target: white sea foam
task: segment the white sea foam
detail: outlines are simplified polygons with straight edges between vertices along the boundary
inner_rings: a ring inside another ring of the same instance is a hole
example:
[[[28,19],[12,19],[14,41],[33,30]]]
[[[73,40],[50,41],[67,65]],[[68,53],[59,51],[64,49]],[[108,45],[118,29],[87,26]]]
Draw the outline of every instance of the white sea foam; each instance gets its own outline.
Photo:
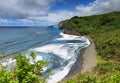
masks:
[[[12,58],[7,58],[9,59],[6,59],[2,62],[0,64],[4,66],[7,66],[9,70],[9,67],[14,66],[16,62],[16,60]],[[36,56],[35,62],[40,61],[38,60],[43,60],[42,57],[43,56]],[[30,63],[33,64],[33,62],[32,58],[27,55],[25,56],[30,59]]]
[[[70,69],[75,62],[76,60],[75,53],[78,49],[80,46],[86,47],[90,45],[90,41],[86,38],[81,36],[80,38],[80,36],[70,35],[65,34],[61,33],[59,34],[63,37],[58,38],[54,40],[53,40],[51,44],[43,45],[45,46],[35,48],[34,50],[37,51],[45,53],[52,53],[64,59],[65,60],[73,59],[66,65],[66,66],[61,69],[55,70],[57,72],[51,72],[54,74],[50,76],[47,80],[48,83],[56,83],[61,80],[68,74]],[[72,41],[77,40],[85,42],[83,43],[79,42],[73,43],[75,42],[68,42],[70,41],[74,40]]]
[[[3,63],[0,63],[4,66],[9,66],[11,64],[16,62],[17,61],[11,58],[8,58],[10,59],[6,59]]]
[[[60,56],[61,57],[65,59],[67,58],[67,46],[65,50],[65,48],[61,48],[64,46],[60,44],[52,44],[50,45],[46,45],[42,47],[36,48],[33,50],[42,52],[47,53],[53,53]],[[61,49],[61,50],[60,51],[60,49]]]
[[[70,69],[74,63],[76,61],[71,61],[68,65],[61,70],[60,71],[56,71],[54,75],[50,76],[47,80],[47,83],[58,83],[56,82],[60,81],[69,73]]]
[[[38,60],[43,60],[42,56],[36,55],[35,62],[40,61]],[[34,62],[32,58],[33,57],[31,57],[28,55],[25,56],[30,59],[30,63],[33,64],[34,64]]]

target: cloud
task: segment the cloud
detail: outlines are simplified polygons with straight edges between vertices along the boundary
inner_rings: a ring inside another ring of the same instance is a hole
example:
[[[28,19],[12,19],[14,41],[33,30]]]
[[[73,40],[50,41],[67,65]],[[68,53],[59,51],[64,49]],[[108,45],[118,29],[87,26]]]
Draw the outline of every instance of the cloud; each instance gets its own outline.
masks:
[[[81,15],[86,15],[99,14],[110,12],[115,11],[120,11],[120,7],[119,3],[120,5],[120,0],[98,0],[94,1],[93,3],[91,3],[87,6],[80,5],[76,6],[76,10],[80,13],[82,13],[79,15],[83,16]]]
[[[32,20],[37,20],[41,22],[49,22],[53,23],[58,22],[62,20],[68,19],[75,15],[74,12],[68,11],[58,11],[56,12],[48,13],[47,15],[40,17],[30,17],[27,19]]]
[[[86,16],[91,15],[104,13],[109,12],[116,11],[120,11],[120,0],[95,0],[95,1],[90,3],[86,6],[85,6],[81,4],[77,5],[73,11],[67,10],[68,9],[53,11],[51,13],[50,9],[53,5],[54,4],[58,1],[64,1],[62,0],[0,0],[0,16],[3,17],[8,17],[18,19],[17,21],[20,23],[20,22],[26,24],[32,24],[37,23],[35,24],[39,23],[38,24],[42,22],[56,23],[61,21],[62,20],[68,19],[74,16]],[[2,21],[4,20],[1,20],[0,23],[4,23]],[[6,22],[7,24],[7,21]]]
[[[119,3],[120,5],[120,0],[97,0],[93,2],[88,4],[89,5],[85,6],[81,4],[80,4],[77,6],[76,6],[74,11],[63,10],[50,13],[52,12],[49,12],[48,14],[38,18],[39,17],[31,17],[28,19],[34,20],[32,19],[41,21],[54,22],[59,22],[63,20],[68,19],[74,16],[87,16],[97,14],[108,13],[106,12],[120,11],[120,7]]]
[[[57,0],[0,0],[0,16],[3,16],[17,18],[21,19],[22,18],[26,18],[32,16],[41,16],[47,14],[48,11],[51,6],[51,4],[52,4]]]
[[[6,19],[0,19],[0,24],[8,24],[10,22]]]
[[[101,14],[109,12],[118,11],[120,11],[120,0],[95,0],[95,1],[90,3],[86,6],[85,6],[81,4],[80,4],[77,6],[76,6],[74,11],[64,11],[66,10],[52,13],[49,13],[48,16],[41,18],[44,19],[49,19],[47,21],[59,22],[59,21],[63,20],[68,19],[74,16],[87,16],[97,14]]]

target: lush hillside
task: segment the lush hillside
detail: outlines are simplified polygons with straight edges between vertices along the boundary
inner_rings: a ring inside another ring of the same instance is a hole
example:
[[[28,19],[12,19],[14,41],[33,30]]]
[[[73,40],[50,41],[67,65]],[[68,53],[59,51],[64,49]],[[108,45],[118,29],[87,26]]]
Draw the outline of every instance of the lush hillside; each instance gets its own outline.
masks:
[[[85,75],[83,76],[81,74],[74,77],[74,79],[72,78],[66,82],[70,83],[69,81],[73,80],[73,81],[77,80],[75,79],[80,80],[75,83],[83,82],[84,83],[83,77],[86,79],[84,80],[91,80],[92,82],[93,83],[99,82],[102,83],[116,83],[120,82],[120,48],[120,12],[111,12],[113,13],[109,13],[100,15],[88,16],[84,17],[80,17],[76,16],[68,20],[63,21],[59,23],[59,28],[63,28],[65,29],[64,32],[70,34],[74,34],[88,36],[92,38],[93,39],[96,46],[97,54],[99,56],[98,61],[98,63],[95,69],[94,68],[94,72],[97,72],[93,75],[89,75],[91,76]],[[80,81],[81,79],[83,81]],[[96,82],[93,82],[94,81]]]

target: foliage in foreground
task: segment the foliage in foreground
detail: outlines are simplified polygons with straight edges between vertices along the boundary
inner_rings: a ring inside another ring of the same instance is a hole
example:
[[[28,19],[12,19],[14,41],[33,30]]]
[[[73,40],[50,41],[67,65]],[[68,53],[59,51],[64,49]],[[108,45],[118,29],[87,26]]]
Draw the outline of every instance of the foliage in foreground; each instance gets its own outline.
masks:
[[[34,63],[30,63],[30,59],[20,54],[14,57],[15,61],[16,59],[16,64],[12,70],[8,70],[8,67],[6,66],[2,66],[1,64],[0,69],[0,83],[46,83],[45,77],[44,79],[42,75],[41,71],[42,73],[42,68],[46,66],[48,63],[43,61],[35,61],[35,57],[36,57],[34,53],[32,51],[30,55],[30,56],[33,62]]]
[[[65,83],[120,83],[120,72],[113,72],[115,73],[110,73],[102,75],[98,77],[97,75],[85,74],[78,74],[77,76],[73,77],[68,80],[65,81]]]

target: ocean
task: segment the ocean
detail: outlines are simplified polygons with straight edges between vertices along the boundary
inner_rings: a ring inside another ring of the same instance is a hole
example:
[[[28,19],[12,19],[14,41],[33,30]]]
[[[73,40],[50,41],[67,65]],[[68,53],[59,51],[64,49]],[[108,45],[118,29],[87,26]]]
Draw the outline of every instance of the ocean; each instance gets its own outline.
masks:
[[[70,35],[66,34],[63,33],[63,30],[59,30],[57,26],[56,26],[53,28],[44,27],[34,26],[18,26],[20,27],[14,26],[15,27],[10,26],[4,27],[5,26],[1,27],[0,28],[0,54],[1,52],[4,56],[5,57],[9,55],[9,56],[13,56],[19,53],[21,53],[27,56],[29,55],[31,51],[35,52],[37,57],[36,56],[36,60],[41,60],[48,61],[49,63],[49,64],[44,70],[50,69],[52,74],[47,76],[44,71],[44,76],[46,77],[48,83],[55,83],[63,79],[69,72],[72,66],[75,62],[80,49],[84,48],[90,45],[90,41],[86,38],[81,36]],[[1,63],[4,64],[5,64],[5,62]],[[11,60],[10,63],[12,62]]]

